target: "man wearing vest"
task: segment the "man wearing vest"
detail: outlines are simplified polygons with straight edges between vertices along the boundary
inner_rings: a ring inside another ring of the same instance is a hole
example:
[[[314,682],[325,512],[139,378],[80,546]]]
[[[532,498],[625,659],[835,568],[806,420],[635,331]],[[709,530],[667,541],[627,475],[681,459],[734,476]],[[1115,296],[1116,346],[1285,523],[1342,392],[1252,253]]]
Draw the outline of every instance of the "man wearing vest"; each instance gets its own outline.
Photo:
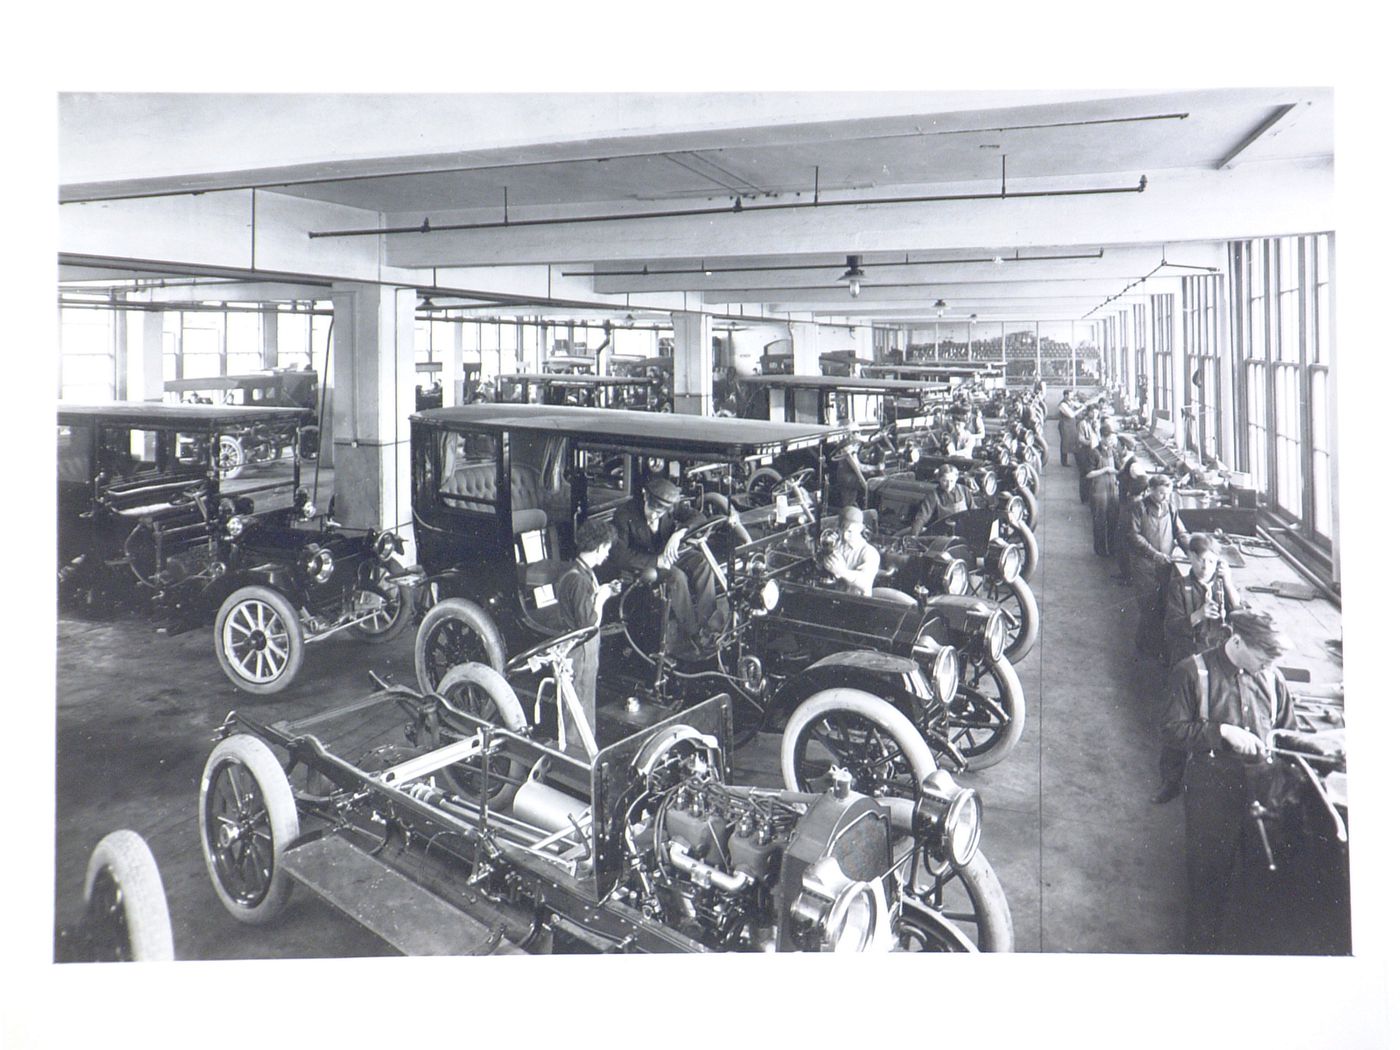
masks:
[[[1177,546],[1185,549],[1189,537],[1172,506],[1172,481],[1167,475],[1157,474],[1149,477],[1147,489],[1133,507],[1125,539],[1132,556],[1132,573],[1140,613],[1136,641],[1137,649],[1160,660],[1163,655],[1164,588],[1173,571],[1172,553]]]
[[[1289,645],[1266,612],[1242,609],[1231,618],[1232,635],[1222,644],[1178,663],[1169,673],[1167,705],[1160,728],[1165,743],[1188,753],[1184,785],[1188,905],[1186,951],[1215,952],[1222,948],[1220,933],[1227,904],[1243,890],[1255,891],[1269,873],[1250,805],[1265,796],[1273,770],[1266,750],[1270,730],[1295,728],[1293,705],[1287,684],[1273,664]]]

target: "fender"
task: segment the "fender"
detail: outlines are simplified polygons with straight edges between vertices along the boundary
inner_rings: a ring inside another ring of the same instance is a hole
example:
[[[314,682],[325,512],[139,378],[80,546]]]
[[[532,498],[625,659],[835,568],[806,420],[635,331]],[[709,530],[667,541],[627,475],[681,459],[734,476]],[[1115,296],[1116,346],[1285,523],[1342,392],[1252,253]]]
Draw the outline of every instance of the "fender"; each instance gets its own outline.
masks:
[[[914,676],[922,676],[922,667],[913,658],[865,650],[847,650],[824,657],[786,680],[771,699],[764,729],[778,730],[801,702],[818,691],[830,688],[844,687],[860,689],[885,700],[917,726],[924,725],[928,705],[936,703],[931,691],[927,697],[922,697],[913,689]],[[929,690],[925,681],[921,688]]]
[[[300,609],[303,604],[300,590],[288,566],[273,563],[249,566],[228,572],[212,582],[201,593],[201,600],[210,613],[217,610],[226,598],[241,587],[253,585],[267,586],[288,598],[294,607]]]

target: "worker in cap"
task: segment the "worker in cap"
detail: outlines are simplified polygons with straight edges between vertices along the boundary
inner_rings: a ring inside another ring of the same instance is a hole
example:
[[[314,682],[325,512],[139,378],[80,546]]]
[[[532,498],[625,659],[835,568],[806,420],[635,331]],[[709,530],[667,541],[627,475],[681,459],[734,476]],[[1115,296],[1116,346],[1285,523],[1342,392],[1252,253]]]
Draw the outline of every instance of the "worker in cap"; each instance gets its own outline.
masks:
[[[1137,591],[1139,622],[1136,641],[1138,650],[1151,658],[1164,659],[1163,619],[1166,584],[1174,571],[1172,555],[1177,548],[1186,553],[1189,536],[1173,506],[1171,478],[1164,474],[1153,474],[1148,480],[1146,490],[1133,508],[1126,538],[1132,557],[1132,574]]]
[[[967,511],[970,507],[966,490],[960,483],[960,473],[957,467],[950,463],[944,463],[938,468],[934,488],[927,493],[914,510],[908,526],[901,534],[919,536],[929,524],[949,516]]]
[[[862,443],[858,435],[852,432],[845,435],[837,444],[830,454],[830,506],[842,506],[851,505],[863,508],[870,505],[869,476],[876,472],[876,468],[861,463],[858,456]]]
[[[704,652],[722,626],[722,616],[717,607],[715,576],[698,550],[681,548],[693,512],[677,485],[663,474],[654,474],[644,483],[640,497],[624,504],[615,511],[612,520],[616,536],[607,565],[612,574],[638,575],[654,569],[662,585],[668,590],[677,636],[677,651],[684,656],[686,650]]]
[[[880,567],[880,554],[865,538],[865,515],[859,507],[848,505],[841,509],[838,518],[839,535],[834,549],[822,556],[821,565],[847,593],[869,597]]]

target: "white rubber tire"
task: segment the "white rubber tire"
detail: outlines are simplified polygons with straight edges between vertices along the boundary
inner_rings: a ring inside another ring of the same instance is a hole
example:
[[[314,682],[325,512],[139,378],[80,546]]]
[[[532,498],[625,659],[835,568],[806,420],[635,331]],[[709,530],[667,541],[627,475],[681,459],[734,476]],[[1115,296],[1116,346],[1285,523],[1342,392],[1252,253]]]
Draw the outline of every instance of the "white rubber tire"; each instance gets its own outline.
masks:
[[[91,905],[94,886],[100,873],[106,868],[119,889],[132,962],[174,960],[173,937],[166,896],[157,864],[145,840],[133,830],[119,830],[108,834],[99,842],[89,858],[84,881],[84,901]]]
[[[428,664],[428,644],[434,632],[447,620],[458,620],[478,635],[487,663],[498,672],[504,671],[506,660],[505,647],[499,631],[490,615],[476,603],[463,598],[447,598],[439,601],[428,611],[418,629],[415,641],[415,671],[419,689],[425,693],[432,692],[437,684],[432,678]]]
[[[248,925],[262,925],[273,921],[285,907],[293,888],[292,880],[282,866],[282,858],[287,845],[299,835],[299,818],[289,782],[273,751],[261,740],[246,733],[225,738],[217,745],[206,762],[200,783],[198,825],[206,869],[220,902],[235,919]],[[266,813],[271,855],[266,889],[257,901],[241,902],[228,892],[219,874],[209,830],[209,798],[214,778],[225,766],[239,765],[251,775],[261,797]]]
[[[257,695],[271,695],[282,691],[292,684],[301,669],[305,653],[304,633],[298,613],[281,593],[260,584],[240,588],[229,595],[221,605],[215,620],[215,652],[221,668],[230,681],[243,691]],[[284,662],[274,677],[261,682],[245,673],[244,665],[232,650],[239,628],[236,624],[247,619],[241,614],[236,622],[234,618],[241,607],[250,617],[260,606],[265,616],[268,611],[279,620],[286,633],[287,650]]]
[[[455,666],[449,670],[438,684],[437,691],[450,706],[461,707],[460,703],[455,703],[461,690],[470,687],[480,690],[492,704],[491,712],[469,712],[521,735],[528,730],[528,722],[518,696],[503,675],[488,665],[473,662]],[[523,780],[528,770],[524,761],[511,757],[508,775],[514,780]],[[489,799],[493,806],[501,804],[514,790],[511,785],[504,785]],[[462,793],[459,783],[444,769],[445,778],[458,793]]]
[[[892,738],[902,751],[916,780],[921,781],[937,768],[931,751],[917,728],[891,704],[866,691],[847,687],[837,687],[819,691],[801,703],[788,720],[780,746],[780,760],[784,785],[790,790],[803,790],[798,776],[796,748],[799,738],[807,726],[834,711],[851,712],[876,725]]]

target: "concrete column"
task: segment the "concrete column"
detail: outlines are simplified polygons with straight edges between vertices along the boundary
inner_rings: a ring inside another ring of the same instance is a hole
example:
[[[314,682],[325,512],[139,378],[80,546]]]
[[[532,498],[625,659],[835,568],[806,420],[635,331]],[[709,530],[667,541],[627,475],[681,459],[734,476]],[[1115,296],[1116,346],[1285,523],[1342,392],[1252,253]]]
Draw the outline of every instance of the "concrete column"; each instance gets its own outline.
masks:
[[[126,340],[125,395],[126,400],[162,401],[164,392],[163,363],[163,338],[164,312],[142,312],[128,313]]]
[[[443,407],[463,404],[464,398],[463,358],[463,322],[457,321],[452,324],[452,340],[443,361],[443,368],[440,374],[443,392]]]
[[[713,413],[713,353],[711,320],[708,315],[688,312],[676,312],[671,315],[674,334],[674,411],[681,414],[708,416]]]
[[[408,417],[413,412],[415,383],[414,320],[415,290],[374,285],[337,284],[331,289],[335,323],[333,365],[337,397],[331,414],[335,453],[335,518],[347,528],[395,528],[408,544],[406,556],[412,560],[410,451]]]
[[[114,400],[128,400],[130,396],[129,392],[128,311],[116,309],[113,313],[113,354],[114,376]]]
[[[278,314],[275,306],[265,306],[260,310],[262,353],[262,363],[264,368],[273,369],[277,368],[279,359]]]

